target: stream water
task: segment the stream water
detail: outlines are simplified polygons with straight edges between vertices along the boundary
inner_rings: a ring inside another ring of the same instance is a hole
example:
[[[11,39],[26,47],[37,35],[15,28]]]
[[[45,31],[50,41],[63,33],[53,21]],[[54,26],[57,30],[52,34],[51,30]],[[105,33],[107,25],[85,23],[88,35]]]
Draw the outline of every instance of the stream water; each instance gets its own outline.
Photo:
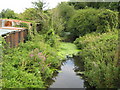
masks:
[[[80,58],[67,58],[65,62],[63,62],[63,65],[61,67],[60,72],[53,77],[51,82],[51,86],[50,84],[49,88],[86,88],[86,81],[81,77],[83,76],[78,75],[77,72],[79,70],[81,70],[82,72],[83,68],[82,66],[84,65],[81,65]]]

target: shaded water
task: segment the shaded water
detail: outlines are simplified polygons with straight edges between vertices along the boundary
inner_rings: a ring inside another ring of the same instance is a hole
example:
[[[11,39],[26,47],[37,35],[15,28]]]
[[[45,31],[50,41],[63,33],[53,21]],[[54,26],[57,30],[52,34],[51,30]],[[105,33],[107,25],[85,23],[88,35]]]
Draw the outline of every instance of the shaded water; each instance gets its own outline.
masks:
[[[77,58],[66,58],[68,59],[64,62],[63,63],[62,67],[61,65],[61,69],[60,72],[56,75],[58,76],[53,77],[51,84],[49,88],[86,88],[86,82],[83,78],[82,80],[82,76],[78,75],[77,75],[76,71],[81,70],[83,70],[83,67],[80,67],[83,65],[80,65],[80,59],[79,61],[80,57],[79,59]]]

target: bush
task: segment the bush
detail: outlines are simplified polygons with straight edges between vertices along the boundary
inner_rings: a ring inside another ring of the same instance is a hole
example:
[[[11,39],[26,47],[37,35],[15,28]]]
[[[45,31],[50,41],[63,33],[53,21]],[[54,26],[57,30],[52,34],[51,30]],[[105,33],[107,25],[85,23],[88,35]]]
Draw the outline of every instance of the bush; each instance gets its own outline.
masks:
[[[118,32],[117,30],[114,32],[109,32],[101,34],[95,33],[92,34],[88,34],[84,36],[77,39],[76,40],[74,43],[80,48],[82,49],[82,50],[79,55],[80,57],[81,55],[83,62],[84,60],[85,73],[84,73],[87,78],[87,79],[91,86],[96,86],[98,88],[114,88],[118,87],[117,84],[119,85],[120,71],[120,66],[118,64],[117,46],[118,42]]]
[[[31,41],[27,41],[26,43],[22,43],[16,48],[9,48],[2,51],[4,52],[3,59],[4,59],[3,66],[3,87],[6,88],[26,88],[30,87],[35,88],[44,88],[45,86],[45,82],[47,79],[52,77],[53,73],[56,69],[57,68],[61,65],[60,57],[59,57],[56,49],[51,47],[47,44],[44,41],[44,40],[43,36],[39,35],[35,35],[37,36],[33,37]]]
[[[102,10],[98,15],[97,18],[98,16],[97,27],[97,32],[102,32],[103,33],[108,31],[115,30],[113,29],[118,27],[118,13],[107,9],[106,10]]]
[[[87,9],[77,10],[77,13],[73,15],[73,17],[71,18],[68,26],[72,36],[82,36],[88,33],[96,31],[101,33],[113,30],[115,28],[117,28],[118,24],[118,16],[117,14],[119,13],[106,9],[94,9],[91,8]]]

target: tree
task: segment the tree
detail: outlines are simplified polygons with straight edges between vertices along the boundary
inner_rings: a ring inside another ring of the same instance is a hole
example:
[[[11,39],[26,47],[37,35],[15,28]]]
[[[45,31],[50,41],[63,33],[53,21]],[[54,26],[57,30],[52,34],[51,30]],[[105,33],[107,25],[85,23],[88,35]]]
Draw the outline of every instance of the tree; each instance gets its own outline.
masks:
[[[37,12],[35,8],[27,8],[24,12],[19,15],[19,18],[25,20],[35,20],[37,16]]]
[[[76,10],[80,9],[84,9],[86,6],[87,8],[87,6],[86,2],[68,2],[69,5],[74,6],[74,7]]]
[[[65,20],[64,24],[65,22],[65,26],[63,27],[65,27],[65,31],[67,31],[68,25],[67,25],[69,22],[70,18],[74,15],[75,11],[74,7],[69,5],[67,2],[61,2],[57,7],[59,12],[58,12],[60,17],[64,18],[63,19],[64,22]]]
[[[59,9],[58,8],[54,8],[54,9],[49,10],[49,14],[51,15],[49,15],[51,20],[50,21],[52,22],[50,22],[53,29],[54,29],[55,33],[56,34],[61,35],[61,33],[64,29],[65,27],[64,26],[65,22],[62,17],[61,17],[59,13]]]
[[[36,2],[32,2],[32,3],[36,9],[41,11],[42,10],[43,10],[45,3],[43,1],[39,0]]]
[[[96,9],[103,8],[114,10],[117,10],[118,8],[118,2],[88,2],[87,5],[89,7],[98,8]]]
[[[46,6],[46,3],[40,0],[36,1],[38,2],[32,2],[34,6],[34,8],[35,8],[37,13],[36,14],[37,16],[35,22],[36,20],[36,22],[41,24],[42,28],[39,28],[41,29],[36,31],[41,31],[42,34],[42,32],[45,33],[51,28],[50,17],[48,12],[43,10]],[[43,29],[45,30],[40,30]]]
[[[83,9],[87,7],[98,8],[96,9],[103,8],[114,10],[117,11],[119,6],[118,3],[119,2],[69,2],[68,1],[69,5],[74,6],[74,8],[78,10],[79,9]],[[72,0],[70,0],[70,1],[71,1]]]
[[[13,10],[9,9],[5,9],[7,10],[3,9],[1,12],[2,19],[3,18],[9,18],[7,19],[11,18],[15,19],[18,18],[16,14]]]

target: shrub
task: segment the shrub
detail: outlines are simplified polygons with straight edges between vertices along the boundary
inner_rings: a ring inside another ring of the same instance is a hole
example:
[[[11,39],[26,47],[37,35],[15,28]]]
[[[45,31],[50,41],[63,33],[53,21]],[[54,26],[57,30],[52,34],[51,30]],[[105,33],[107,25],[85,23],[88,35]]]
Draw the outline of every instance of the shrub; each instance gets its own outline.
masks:
[[[120,71],[120,66],[117,65],[118,61],[117,51],[118,37],[118,32],[117,30],[114,32],[109,32],[101,34],[96,33],[90,34],[88,34],[84,36],[77,39],[76,40],[74,43],[82,50],[79,55],[80,57],[81,55],[83,62],[84,60],[85,75],[87,78],[87,79],[91,86],[96,86],[98,88],[114,88],[118,87],[117,84],[119,85]]]
[[[35,35],[31,40],[32,41],[27,41],[26,43],[22,43],[18,46],[20,47],[14,48],[4,49],[3,52],[4,52],[3,59],[4,59],[3,66],[3,85],[4,88],[26,88],[30,87],[35,88],[44,88],[46,84],[45,83],[45,82],[47,79],[52,77],[53,73],[56,69],[58,67],[61,65],[60,57],[59,57],[56,49],[51,47],[47,44],[44,41],[44,40],[43,36],[39,35]]]
[[[98,14],[97,18],[98,16],[97,25],[97,32],[103,32],[101,33],[105,32],[113,30],[115,30],[113,29],[118,27],[118,13],[110,10],[108,9],[105,10],[100,10],[102,11]]]
[[[118,16],[117,14],[119,13],[106,9],[98,9],[100,10],[96,9],[91,8],[87,9],[77,10],[77,13],[73,15],[73,17],[71,18],[68,26],[72,36],[82,36],[88,33],[96,31],[101,33],[113,30],[115,28],[117,28],[118,24]]]

